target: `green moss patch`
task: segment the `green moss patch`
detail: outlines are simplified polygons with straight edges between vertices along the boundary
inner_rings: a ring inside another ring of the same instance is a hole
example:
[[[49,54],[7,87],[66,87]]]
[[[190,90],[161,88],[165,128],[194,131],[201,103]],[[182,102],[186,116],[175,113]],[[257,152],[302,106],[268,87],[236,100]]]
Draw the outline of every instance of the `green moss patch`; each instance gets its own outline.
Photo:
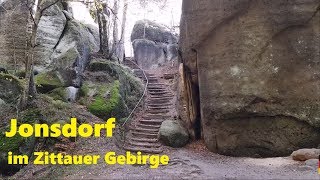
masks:
[[[35,77],[35,81],[37,86],[37,90],[41,93],[47,93],[53,90],[54,89],[65,86],[64,85],[62,81],[61,81],[57,74],[57,72],[48,72],[40,74],[36,76]]]
[[[115,81],[110,91],[109,97],[105,97],[105,93],[108,89],[100,89],[99,95],[95,98],[95,99],[88,107],[89,111],[93,114],[103,119],[107,119],[111,117],[115,117],[118,118],[122,116],[121,112],[123,112],[124,104],[121,98],[121,96],[119,90],[120,86],[120,82],[118,81],[119,80]]]
[[[67,93],[65,88],[61,87],[62,88],[57,88],[53,90],[49,93],[49,96],[53,98],[55,100],[67,101],[65,100],[67,100],[66,96],[67,98]]]

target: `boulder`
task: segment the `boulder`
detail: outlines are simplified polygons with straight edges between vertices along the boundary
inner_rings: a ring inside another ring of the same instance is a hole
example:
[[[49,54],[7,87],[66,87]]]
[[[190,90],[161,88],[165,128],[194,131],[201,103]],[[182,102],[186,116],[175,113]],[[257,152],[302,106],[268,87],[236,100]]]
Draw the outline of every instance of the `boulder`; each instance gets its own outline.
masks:
[[[178,53],[178,44],[170,44],[165,47],[168,49],[165,49],[165,54],[167,58],[168,61],[173,61],[176,57],[177,59]]]
[[[177,121],[169,120],[165,120],[167,121],[162,122],[160,129],[160,139],[165,145],[177,148],[180,147],[182,147],[186,145],[189,139],[189,137],[188,133],[184,127]]]
[[[64,7],[61,2],[55,4],[44,10],[40,20],[36,38],[36,45],[34,52],[34,64],[36,69],[42,72],[57,71],[59,72],[66,86],[71,86],[80,87],[82,82],[82,76],[85,68],[89,61],[89,57],[90,53],[99,51],[99,35],[97,26],[93,24],[85,24],[74,19],[70,13],[66,11],[69,7]],[[0,10],[0,21],[1,25],[0,30],[0,41],[4,43],[0,43],[0,64],[9,71],[15,69],[19,71],[24,69],[25,54],[26,41],[24,37],[26,37],[27,19],[29,12],[26,6],[22,6],[24,2],[17,0],[10,1],[6,0],[1,4],[6,10],[1,7]]]
[[[84,25],[73,19],[68,21],[66,26],[64,35],[55,49],[51,57],[53,61],[51,67],[55,71],[59,71],[61,74],[65,82],[69,82],[66,86],[80,87],[82,82],[83,73],[89,61],[90,52],[94,52],[98,50],[99,45],[95,37],[91,32],[94,29],[89,28]],[[71,73],[74,76],[70,76]]]
[[[195,123],[199,115],[201,115],[202,132],[205,143],[211,151],[227,155],[240,156],[253,156],[257,154],[264,156],[286,156],[296,149],[316,147],[320,140],[320,104],[319,77],[320,22],[319,1],[315,0],[308,1],[290,2],[284,0],[256,1],[243,0],[231,1],[201,1],[184,0],[181,23],[180,46],[182,62],[185,68],[184,81],[186,104],[181,104],[181,109],[186,106],[188,115],[186,122]]]
[[[7,0],[2,2],[0,8],[0,25],[1,23],[0,30],[0,65],[10,70],[14,68],[15,61],[18,67],[23,67],[23,62],[25,59],[25,55],[26,39],[21,37],[26,37],[26,28],[28,20],[27,20],[29,12],[27,6],[21,4],[25,4],[25,0]]]
[[[50,64],[52,60],[50,58],[56,46],[59,42],[60,37],[62,37],[65,26],[67,22],[67,20],[63,12],[62,11],[62,6],[60,3],[56,3],[58,4],[53,5],[44,11],[40,20],[38,29],[37,34],[37,40],[36,38],[37,45],[35,49],[35,61],[39,69],[47,67]]]
[[[35,77],[35,81],[37,89],[40,93],[47,93],[57,88],[60,88],[65,86],[65,83],[61,77],[60,73],[58,72],[52,71],[48,71],[50,72],[44,72],[36,76]]]
[[[144,39],[138,39],[134,41],[133,42],[133,47],[136,61],[139,66],[145,69],[150,69],[158,67],[159,65],[165,62],[165,54],[163,48],[152,41]]]
[[[106,119],[111,117],[115,117],[119,119],[127,117],[129,113],[133,110],[143,93],[143,86],[141,81],[133,76],[132,72],[119,64],[103,59],[93,59],[88,66],[87,70],[85,74],[85,80],[83,85],[81,88],[79,93],[81,97],[79,101],[86,106],[91,113],[101,118]]]
[[[149,69],[156,68],[168,61],[172,61],[177,58],[178,54],[178,38],[166,27],[160,24],[147,20],[141,20],[137,21],[132,31],[131,38],[132,43],[134,51],[134,56],[136,61],[139,66],[145,69]]]
[[[174,44],[178,43],[178,38],[170,32],[170,31],[166,26],[153,22],[149,20],[140,20],[135,23],[131,36],[131,40],[132,42],[137,39],[147,39],[151,41],[159,43]]]
[[[312,159],[318,159],[320,155],[320,149],[300,149],[298,150],[293,152],[291,155],[293,159],[293,160],[300,161],[304,161]]]
[[[18,103],[19,98],[22,93],[23,89],[23,86],[21,82],[15,77],[8,74],[1,74],[0,72],[0,98],[3,102],[7,103],[14,104]]]
[[[72,86],[68,86],[70,87],[60,87],[53,90],[47,94],[55,100],[59,100],[65,102],[74,102],[78,99],[79,93],[79,88],[76,88]]]

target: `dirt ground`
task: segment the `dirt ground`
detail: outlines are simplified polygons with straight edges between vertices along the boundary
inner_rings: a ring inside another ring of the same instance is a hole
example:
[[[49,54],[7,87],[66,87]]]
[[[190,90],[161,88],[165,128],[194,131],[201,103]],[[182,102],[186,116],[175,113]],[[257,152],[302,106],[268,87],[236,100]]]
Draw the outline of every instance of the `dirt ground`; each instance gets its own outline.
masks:
[[[317,174],[317,163],[314,167],[307,166],[302,162],[293,161],[290,157],[266,158],[249,158],[229,157],[216,154],[208,151],[204,146],[202,142],[194,142],[185,147],[176,149],[167,147],[163,153],[170,157],[170,161],[168,165],[159,166],[157,169],[150,169],[148,165],[139,166],[137,165],[106,165],[102,158],[98,165],[94,165],[42,166],[29,165],[13,177],[18,179],[25,178],[32,179],[39,178],[62,179],[320,179],[320,175]],[[102,157],[109,151],[114,151],[118,154],[124,154],[124,151],[115,145],[115,139],[97,138],[82,140],[76,143],[86,148],[77,149],[77,155],[86,154],[98,154]]]

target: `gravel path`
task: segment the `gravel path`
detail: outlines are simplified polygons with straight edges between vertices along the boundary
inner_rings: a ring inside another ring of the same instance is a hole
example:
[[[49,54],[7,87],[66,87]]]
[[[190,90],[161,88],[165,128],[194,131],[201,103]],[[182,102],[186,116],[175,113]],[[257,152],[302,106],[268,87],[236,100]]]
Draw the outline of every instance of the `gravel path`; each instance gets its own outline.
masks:
[[[101,167],[93,167],[85,168],[85,171],[80,171],[76,174],[64,176],[67,179],[71,178],[78,179],[78,178],[83,179],[92,178],[103,179],[107,178],[116,179],[167,179],[167,178],[174,179],[252,179],[320,179],[320,175],[317,174],[317,164],[315,167],[305,166],[303,162],[299,162],[293,161],[290,157],[268,158],[261,159],[228,157],[216,154],[206,151],[199,151],[188,148],[175,149],[169,148],[165,153],[169,155],[171,159],[169,165],[161,166],[157,169],[149,169],[148,165],[144,166],[130,166],[132,165],[122,166],[119,165],[113,166],[102,165]]]

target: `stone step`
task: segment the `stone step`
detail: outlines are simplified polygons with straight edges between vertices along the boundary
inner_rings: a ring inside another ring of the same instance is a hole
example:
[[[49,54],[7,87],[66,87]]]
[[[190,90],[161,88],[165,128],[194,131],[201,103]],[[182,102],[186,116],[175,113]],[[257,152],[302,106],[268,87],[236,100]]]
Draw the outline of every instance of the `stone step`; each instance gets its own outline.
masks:
[[[143,138],[132,137],[128,138],[128,141],[132,140],[133,141],[140,142],[144,142],[155,143],[159,142],[157,138],[156,139],[144,138]]]
[[[148,91],[151,92],[168,92],[167,89],[152,89],[148,88]]]
[[[165,86],[154,86],[149,84],[153,82],[149,82],[148,87],[148,89],[164,89],[168,87]]]
[[[155,99],[148,101],[147,102],[147,103],[154,104],[169,103],[171,102],[172,98],[168,99]]]
[[[164,79],[174,79],[175,74],[168,73],[164,73],[163,76]]]
[[[153,139],[158,138],[158,133],[149,133],[134,131],[131,132],[133,136],[137,137],[146,138],[155,138]]]
[[[165,120],[170,118],[172,116],[166,115],[157,115],[151,114],[147,114],[142,117],[144,120],[159,120],[160,119],[161,120]]]
[[[151,129],[147,128],[135,127],[131,127],[131,131],[132,130],[145,133],[158,133],[159,131],[159,129]]]
[[[151,120],[142,120],[138,121],[142,124],[149,125],[161,125],[162,123],[165,119],[161,120],[159,119],[153,120],[149,119]]]
[[[165,85],[167,84],[161,83],[151,83],[148,85],[161,86]]]
[[[160,107],[152,107],[148,106],[146,107],[150,110],[167,110],[171,108],[166,106]]]
[[[141,152],[153,154],[158,154],[162,153],[163,150],[160,148],[145,148],[133,146],[125,146],[125,150],[133,152]]]
[[[171,92],[166,91],[158,92],[152,92],[152,91],[148,93],[151,95],[172,95]],[[149,91],[150,91],[150,90],[149,89]]]
[[[159,110],[149,109],[148,108],[147,113],[154,114],[164,114],[169,112],[169,110]]]
[[[152,142],[142,142],[132,141],[128,141],[127,143],[132,146],[143,147],[153,148],[157,148],[161,147],[161,144],[157,142],[156,143]]]
[[[150,74],[146,74],[147,78],[150,79],[157,79],[159,78],[155,76]],[[140,78],[145,78],[144,74],[142,72],[142,75],[140,74],[136,76]]]
[[[143,70],[139,69],[138,69],[134,72],[141,75],[145,74],[148,75],[156,76],[155,75],[146,71],[145,70],[143,74]]]
[[[150,95],[150,98],[171,98],[175,95],[171,94],[168,94],[164,95]]]
[[[150,84],[149,84],[148,88],[151,89],[165,89],[169,86],[163,85],[153,85],[153,83],[152,83]]]
[[[147,103],[147,106],[152,107],[160,107],[167,106],[171,106],[174,104],[170,103]]]
[[[172,100],[172,96],[170,97],[166,97],[158,96],[160,97],[150,96],[148,100]]]
[[[148,79],[148,82],[151,83],[158,82],[158,79]],[[147,81],[145,80],[144,80],[145,82]]]
[[[138,123],[140,124],[135,125],[138,127],[150,129],[155,129],[159,130],[160,126],[161,125],[149,125]]]

